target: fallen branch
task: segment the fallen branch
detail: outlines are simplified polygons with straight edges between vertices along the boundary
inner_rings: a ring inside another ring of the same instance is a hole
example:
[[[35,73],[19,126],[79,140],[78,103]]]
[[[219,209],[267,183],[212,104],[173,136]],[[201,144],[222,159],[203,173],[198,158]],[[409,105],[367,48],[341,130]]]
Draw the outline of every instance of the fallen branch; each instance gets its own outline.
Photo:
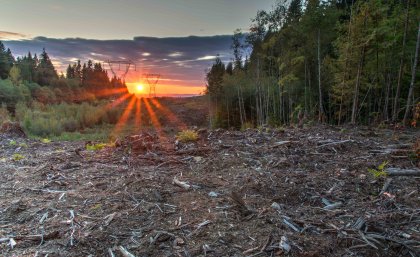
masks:
[[[417,168],[412,169],[408,169],[392,168],[388,168],[384,171],[386,172],[388,176],[420,176],[420,169],[415,169]]]
[[[190,186],[187,182],[183,182],[179,180],[175,177],[174,176],[173,183],[174,184],[185,189],[185,190],[189,190],[191,188],[191,184]]]
[[[283,218],[283,223],[288,226],[295,231],[300,233],[303,230],[300,227],[293,223],[289,221],[285,218]]]

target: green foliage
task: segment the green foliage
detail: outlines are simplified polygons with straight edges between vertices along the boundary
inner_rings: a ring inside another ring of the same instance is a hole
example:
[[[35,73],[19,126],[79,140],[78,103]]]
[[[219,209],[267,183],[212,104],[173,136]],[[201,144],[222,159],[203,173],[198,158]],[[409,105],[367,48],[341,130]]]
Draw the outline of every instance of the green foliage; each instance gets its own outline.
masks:
[[[14,109],[15,106],[17,102],[23,101],[27,101],[29,100],[31,95],[29,90],[25,85],[21,84],[18,86],[14,85],[11,80],[6,79],[8,80],[0,80],[0,101],[1,103],[6,105],[8,107],[6,108]]]
[[[259,11],[254,19],[246,39],[252,48],[252,52],[244,63],[241,58],[243,55],[239,30],[234,33],[232,48],[236,66],[241,68],[232,70],[230,64],[223,70],[224,64],[217,60],[207,75],[207,92],[212,103],[212,125],[241,128],[247,121],[256,125],[275,124],[289,124],[295,122],[296,110],[301,107],[303,113],[308,120],[320,119],[333,124],[351,122],[370,124],[387,121],[394,108],[393,103],[398,101],[401,107],[407,98],[413,60],[415,52],[420,7],[418,1],[393,1],[375,0],[347,2],[325,1],[278,1],[271,11]],[[418,99],[420,90],[415,90],[413,99]],[[396,93],[398,84],[401,84],[401,94]],[[398,82],[400,75],[402,84]]]
[[[92,151],[96,151],[104,149],[106,147],[110,145],[103,143],[99,143],[97,144],[87,144],[86,146],[86,150]]]
[[[389,161],[384,161],[383,163],[379,165],[377,169],[368,169],[368,170],[375,178],[386,177],[387,175],[387,173],[385,171],[385,167],[388,165]]]
[[[42,140],[41,138],[41,142],[45,144],[51,143],[51,140],[47,138],[43,138]]]
[[[183,143],[194,142],[198,140],[198,136],[199,137],[197,132],[193,130],[183,130],[178,133],[176,137],[177,139],[178,140]]]
[[[11,49],[6,49],[3,43],[0,40],[0,79],[5,79],[8,77],[9,73],[14,61],[14,58],[10,50]]]
[[[10,78],[14,85],[18,86],[20,82],[21,76],[21,72],[19,68],[15,64],[11,69],[9,73]]]
[[[12,159],[14,161],[19,161],[24,159],[25,157],[23,155],[19,154],[13,154]]]
[[[17,117],[23,117],[20,121],[21,121],[26,132],[33,136],[46,137],[60,137],[65,132],[74,132],[106,123],[110,120],[116,118],[113,116],[120,112],[114,110],[109,112],[102,107],[105,103],[95,106],[87,103],[79,104],[70,104],[64,103],[56,105],[49,105],[47,106],[37,102],[33,103],[31,108],[28,108],[23,105],[19,105],[17,111]]]

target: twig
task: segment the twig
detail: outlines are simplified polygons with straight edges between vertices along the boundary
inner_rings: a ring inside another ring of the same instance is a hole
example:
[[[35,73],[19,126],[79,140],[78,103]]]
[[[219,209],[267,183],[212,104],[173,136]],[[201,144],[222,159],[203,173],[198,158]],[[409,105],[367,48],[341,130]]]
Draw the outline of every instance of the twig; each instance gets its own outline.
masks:
[[[341,202],[335,202],[337,203],[333,203],[328,205],[324,207],[323,208],[323,209],[328,210],[332,210],[340,207],[344,204]]]
[[[342,144],[350,142],[355,142],[352,140],[343,140],[345,141],[341,141],[329,143],[318,146],[317,147],[317,148],[321,148],[327,146],[333,145]]]
[[[285,218],[283,218],[283,223],[290,227],[291,228],[295,231],[297,232],[301,232],[302,229],[301,229],[296,225],[291,222],[290,222]]]

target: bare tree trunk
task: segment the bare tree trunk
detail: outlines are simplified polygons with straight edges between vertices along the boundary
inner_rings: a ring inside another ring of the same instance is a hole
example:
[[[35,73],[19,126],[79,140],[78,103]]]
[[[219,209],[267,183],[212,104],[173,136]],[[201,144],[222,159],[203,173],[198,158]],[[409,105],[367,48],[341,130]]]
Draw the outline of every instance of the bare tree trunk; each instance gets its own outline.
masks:
[[[239,108],[240,116],[241,127],[243,127],[243,120],[242,111],[241,100],[239,90],[239,86],[237,89],[238,100],[238,104]]]
[[[403,73],[404,59],[406,42],[408,26],[409,18],[409,8],[410,0],[407,0],[406,15],[404,33],[403,38],[402,51],[401,55],[399,71],[398,76],[396,92],[394,101],[393,112],[392,121],[395,122],[398,118],[399,110],[399,101],[401,89],[402,77]]]
[[[389,116],[389,109],[388,111],[389,103],[389,99],[391,84],[391,76],[392,75],[388,74],[387,79],[387,85],[385,95],[383,111],[383,116],[384,120],[388,120]]]
[[[307,67],[306,56],[304,62],[305,66],[305,70],[304,87],[304,112],[307,113]]]
[[[310,92],[311,90],[311,71],[309,67],[308,72],[308,86]],[[311,110],[312,105],[313,107],[312,102],[312,97],[309,97],[309,110]]]
[[[342,82],[339,110],[338,125],[341,125],[342,113],[343,102],[344,94],[344,88],[347,76],[348,58],[349,53],[351,49],[350,47],[349,47],[351,43],[350,44],[352,28],[351,25],[352,25],[353,9],[354,8],[350,8],[350,15],[348,29],[348,33],[346,49],[345,54],[345,64],[343,77]],[[352,1],[352,7],[354,2],[355,1]]]
[[[359,99],[360,83],[362,70],[363,66],[365,51],[365,46],[362,47],[362,48],[358,66],[357,76],[356,81],[353,98],[352,115],[351,120],[351,124],[356,124],[357,115],[358,113]]]
[[[319,98],[319,115],[318,120],[319,122],[323,122],[324,111],[322,97],[323,99],[322,95],[321,76],[321,65],[320,46],[320,29],[318,29],[318,80]]]
[[[419,22],[419,26],[418,33],[416,47],[414,61],[412,69],[412,75],[410,84],[409,93],[407,99],[407,101],[405,113],[403,121],[403,124],[405,124],[408,118],[410,111],[411,102],[413,94],[415,79],[416,75],[416,71],[418,59],[419,52],[420,38],[420,24]]]
[[[230,128],[230,117],[229,106],[229,102],[227,97],[225,97],[225,101],[227,109],[227,116],[228,128]]]

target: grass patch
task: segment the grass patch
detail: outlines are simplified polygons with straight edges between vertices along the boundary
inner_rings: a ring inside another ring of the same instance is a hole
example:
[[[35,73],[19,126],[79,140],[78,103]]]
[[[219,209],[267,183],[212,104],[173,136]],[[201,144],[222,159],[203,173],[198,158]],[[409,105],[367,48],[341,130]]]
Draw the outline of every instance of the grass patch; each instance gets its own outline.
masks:
[[[194,142],[198,140],[198,133],[196,131],[192,130],[184,130],[180,132],[179,132],[176,137],[178,141],[185,143],[190,142]]]

